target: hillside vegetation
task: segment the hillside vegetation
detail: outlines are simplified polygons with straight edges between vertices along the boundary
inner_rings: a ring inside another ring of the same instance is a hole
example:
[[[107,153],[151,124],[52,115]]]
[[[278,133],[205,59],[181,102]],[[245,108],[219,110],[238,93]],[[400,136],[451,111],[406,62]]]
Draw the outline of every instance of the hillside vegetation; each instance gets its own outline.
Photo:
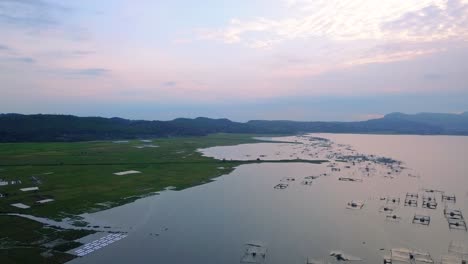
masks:
[[[236,122],[226,119],[213,119],[201,117],[193,119],[180,118],[169,121],[157,121],[131,120],[119,118],[85,117],[80,117],[68,115],[40,115],[0,114],[0,142],[18,142],[79,141],[125,139],[152,137],[199,136],[215,133],[288,134],[311,132],[338,133],[369,133],[443,135],[468,135],[468,114],[450,114],[424,113],[412,115],[397,113],[391,113],[382,118],[356,122],[312,122],[255,120],[244,123]]]

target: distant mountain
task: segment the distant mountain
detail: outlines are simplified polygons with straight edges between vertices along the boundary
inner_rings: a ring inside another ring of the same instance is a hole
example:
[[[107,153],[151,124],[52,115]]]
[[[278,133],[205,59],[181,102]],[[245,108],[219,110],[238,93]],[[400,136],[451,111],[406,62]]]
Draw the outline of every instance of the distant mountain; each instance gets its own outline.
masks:
[[[69,115],[44,115],[0,114],[0,142],[33,142],[56,141],[75,141],[125,139],[151,137],[198,136],[213,133],[247,133],[270,134],[285,134],[315,132],[340,133],[416,134],[433,135],[468,135],[468,112],[459,114],[425,113],[414,114],[392,113],[386,115],[382,118],[356,122],[303,122],[282,120],[278,121],[254,120],[244,123],[236,122],[226,119],[213,119],[202,117],[193,119],[185,118],[180,118],[169,121],[157,121],[131,120],[119,118],[85,117],[80,117]]]
[[[119,118],[85,117],[80,117],[69,115],[42,115],[0,114],[0,142],[32,142],[55,141],[75,141],[98,140],[124,139],[151,137],[194,136],[205,135],[211,133],[225,132],[232,133],[248,133],[252,132],[245,124],[233,122],[227,119],[215,119],[203,118],[189,119],[181,118],[170,121],[156,121],[130,120]]]
[[[420,113],[412,115],[405,114],[401,113],[392,113],[385,116],[384,118],[388,119],[392,119],[403,120],[422,123],[438,127],[442,129],[446,133],[455,134],[460,133],[462,134],[468,132],[468,112],[465,112],[461,114],[431,113]]]
[[[282,133],[320,132],[329,133],[368,133],[391,134],[443,134],[444,129],[433,125],[409,120],[394,118],[383,118],[365,121],[357,122],[308,122],[286,121],[250,121],[246,123],[253,127],[273,131],[271,132]]]

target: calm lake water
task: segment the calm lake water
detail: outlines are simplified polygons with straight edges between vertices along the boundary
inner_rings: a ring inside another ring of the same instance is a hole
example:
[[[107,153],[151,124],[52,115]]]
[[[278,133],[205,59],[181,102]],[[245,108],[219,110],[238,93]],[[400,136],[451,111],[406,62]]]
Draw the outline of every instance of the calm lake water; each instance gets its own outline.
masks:
[[[330,139],[329,143],[306,137],[280,138],[294,143],[265,143],[213,148],[201,151],[206,155],[222,159],[271,159],[298,158],[311,159],[330,158],[332,162],[320,164],[298,163],[266,163],[240,166],[230,174],[217,178],[214,182],[181,191],[166,191],[158,195],[138,200],[133,203],[96,213],[84,215],[85,220],[97,225],[118,227],[129,231],[128,237],[83,257],[75,259],[72,263],[239,263],[244,251],[244,243],[254,240],[264,242],[268,247],[266,264],[305,263],[307,257],[326,260],[331,263],[336,263],[328,256],[331,250],[340,250],[363,259],[362,263],[382,263],[382,258],[391,248],[404,247],[428,251],[435,260],[447,252],[450,241],[459,241],[468,244],[468,233],[463,230],[450,230],[443,214],[444,203],[439,193],[435,194],[438,204],[436,209],[424,209],[421,205],[424,188],[440,190],[456,196],[456,203],[449,205],[459,209],[468,217],[468,137],[444,136],[430,136],[316,134],[312,136]],[[401,221],[388,221],[385,213],[378,211],[387,205],[386,197],[400,198],[400,204],[392,205]],[[406,192],[419,193],[418,207],[404,206]],[[415,213],[431,216],[431,221],[428,226],[411,223]],[[353,200],[364,201],[364,207],[360,210],[347,209],[347,203]],[[310,185],[301,184],[306,176],[320,176]],[[378,157],[387,157],[404,163],[384,164]],[[352,163],[350,158],[362,155],[372,160]],[[289,184],[286,189],[281,190],[272,188],[279,183]],[[339,181],[338,177],[349,177],[358,181]],[[333,162],[345,158],[348,162]],[[296,179],[288,181],[287,177]]]

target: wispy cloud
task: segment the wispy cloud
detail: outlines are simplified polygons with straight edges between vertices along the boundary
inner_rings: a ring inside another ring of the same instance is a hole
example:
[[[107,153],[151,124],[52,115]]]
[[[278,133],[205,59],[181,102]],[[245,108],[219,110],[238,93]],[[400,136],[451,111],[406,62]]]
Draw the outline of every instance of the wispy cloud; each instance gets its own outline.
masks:
[[[268,47],[289,40],[313,37],[323,37],[334,40],[407,40],[413,38],[428,40],[455,37],[462,37],[466,39],[468,28],[467,18],[468,3],[457,0],[423,0],[419,1],[389,0],[376,1],[372,0],[304,0],[300,1],[287,1],[287,6],[295,15],[290,17],[277,19],[260,17],[247,20],[231,19],[226,27],[215,29],[199,29],[201,38],[216,39],[228,44],[239,43],[252,47],[259,48]]]
[[[2,61],[10,63],[13,62],[24,63],[33,64],[31,63],[36,63],[36,60],[30,57],[18,57],[10,56],[6,56],[4,57],[0,57],[0,62]]]
[[[374,56],[370,56],[359,58],[346,62],[343,66],[354,66],[375,63],[387,63],[401,61],[408,60],[422,56],[432,54],[443,50],[445,49],[431,49],[429,50],[413,50],[397,52],[385,53],[379,54]]]
[[[399,18],[395,20],[386,22],[381,25],[382,30],[388,34],[404,40],[421,41],[432,41],[444,39],[455,39],[468,40],[468,4],[458,0],[444,1],[444,4],[433,4],[415,11],[405,13]]]
[[[20,26],[34,27],[34,28],[47,26],[51,26],[59,24],[59,19],[58,21],[54,14],[56,12],[69,12],[71,9],[58,4],[40,0],[0,0],[0,21],[10,24]]]
[[[293,60],[284,58],[272,68],[277,76],[295,77],[320,75],[332,71],[355,67],[368,64],[378,64],[391,63],[414,59],[442,52],[456,41],[463,43],[468,41],[468,0],[423,0],[417,1],[395,0],[286,0],[284,2],[287,15],[282,17],[257,17],[238,19],[234,18],[229,20],[224,27],[198,29],[199,37],[206,40],[213,40],[231,45],[235,44],[255,49],[270,50],[278,54],[291,53]],[[293,58],[300,58],[299,62]]]
[[[12,60],[25,63],[35,63],[36,61],[35,59],[28,57],[15,57],[17,58],[12,58]]]
[[[64,72],[68,75],[77,76],[93,77],[97,77],[104,76],[110,73],[110,71],[109,69],[101,68],[84,68],[86,69],[82,69],[68,70]]]

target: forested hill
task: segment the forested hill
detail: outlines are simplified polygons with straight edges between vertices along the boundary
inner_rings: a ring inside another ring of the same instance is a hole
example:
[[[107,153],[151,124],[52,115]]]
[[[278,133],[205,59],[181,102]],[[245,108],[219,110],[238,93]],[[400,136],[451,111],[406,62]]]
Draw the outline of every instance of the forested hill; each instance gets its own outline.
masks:
[[[308,122],[286,121],[273,121],[255,120],[244,123],[234,122],[227,119],[213,119],[200,117],[194,119],[180,118],[169,121],[157,121],[131,120],[119,118],[85,117],[80,117],[68,115],[42,115],[0,114],[0,142],[33,142],[56,141],[74,141],[120,139],[142,138],[149,137],[196,136],[222,132],[227,133],[256,133],[261,134],[319,132],[346,133],[375,133],[398,134],[427,134],[468,135],[468,113],[456,114],[425,113],[410,115],[399,113],[391,113],[382,118],[358,122]]]

